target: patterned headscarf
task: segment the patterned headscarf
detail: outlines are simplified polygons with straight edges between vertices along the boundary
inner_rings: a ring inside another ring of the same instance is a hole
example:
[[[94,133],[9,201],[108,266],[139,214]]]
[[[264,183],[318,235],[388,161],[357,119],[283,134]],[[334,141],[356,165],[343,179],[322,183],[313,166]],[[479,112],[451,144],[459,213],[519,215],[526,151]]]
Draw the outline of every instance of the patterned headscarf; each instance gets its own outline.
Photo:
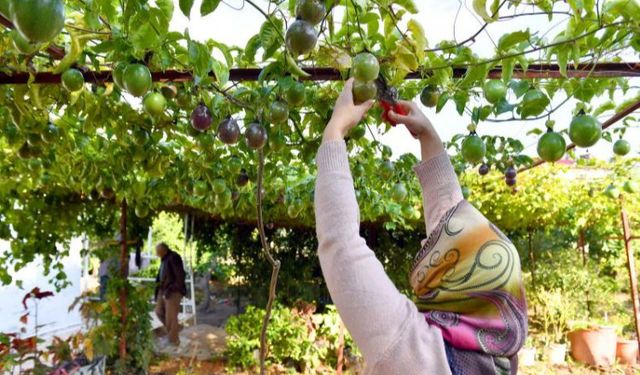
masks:
[[[517,370],[516,354],[523,344],[527,333],[527,313],[525,296],[522,284],[519,255],[511,242],[477,210],[466,201],[462,201],[443,216],[416,257],[410,276],[410,282],[416,296],[415,302],[419,310],[424,313],[427,322],[440,328],[445,341],[449,363],[454,374],[514,374]]]

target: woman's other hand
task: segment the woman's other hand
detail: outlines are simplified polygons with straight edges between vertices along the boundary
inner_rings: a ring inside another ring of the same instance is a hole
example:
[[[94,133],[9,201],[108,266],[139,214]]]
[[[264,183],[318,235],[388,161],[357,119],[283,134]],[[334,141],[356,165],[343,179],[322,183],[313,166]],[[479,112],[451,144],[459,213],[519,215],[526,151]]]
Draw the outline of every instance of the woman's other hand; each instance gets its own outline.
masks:
[[[357,125],[374,103],[373,99],[358,105],[354,104],[352,89],[353,89],[353,77],[346,82],[342,91],[336,102],[331,119],[325,129],[324,136],[324,141],[330,141],[343,139],[350,130]]]

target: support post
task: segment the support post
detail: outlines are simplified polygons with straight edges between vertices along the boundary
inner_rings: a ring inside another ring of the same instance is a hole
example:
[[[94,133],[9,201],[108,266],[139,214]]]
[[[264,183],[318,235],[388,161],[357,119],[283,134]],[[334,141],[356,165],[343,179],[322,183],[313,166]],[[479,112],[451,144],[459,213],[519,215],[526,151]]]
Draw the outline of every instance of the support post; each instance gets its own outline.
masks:
[[[127,204],[126,199],[123,199],[120,209],[121,209],[120,224],[120,243],[121,247],[120,262],[120,275],[123,281],[126,282],[128,274],[128,262],[127,233]],[[126,347],[126,323],[127,313],[126,306],[127,294],[126,287],[124,284],[121,289],[119,298],[121,313],[121,327],[119,349],[119,354],[121,362],[125,360],[127,350]]]
[[[623,231],[623,238],[627,259],[627,263],[630,281],[631,292],[631,296],[633,304],[633,310],[635,322],[636,334],[639,346],[640,348],[640,330],[639,303],[638,294],[637,277],[634,256],[631,246],[631,240],[632,236],[630,228],[629,219],[626,211],[622,205],[621,210],[621,216]]]

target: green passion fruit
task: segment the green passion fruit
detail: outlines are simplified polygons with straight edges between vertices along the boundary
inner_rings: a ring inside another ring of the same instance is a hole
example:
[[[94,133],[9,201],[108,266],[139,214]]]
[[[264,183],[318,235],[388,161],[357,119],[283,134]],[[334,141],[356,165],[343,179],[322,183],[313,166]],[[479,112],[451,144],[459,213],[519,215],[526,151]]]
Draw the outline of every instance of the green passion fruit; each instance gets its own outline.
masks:
[[[502,80],[493,79],[486,82],[483,87],[483,92],[486,99],[489,103],[495,104],[506,97],[507,91],[507,87]]]
[[[161,115],[164,111],[167,105],[167,101],[163,95],[159,93],[155,92],[151,92],[146,95],[143,100],[143,105],[145,112],[152,116],[156,116]]]
[[[420,97],[421,103],[426,107],[431,108],[436,106],[438,102],[440,95],[439,90],[434,86],[426,86],[422,91]]]
[[[303,20],[315,25],[319,24],[324,18],[326,14],[326,9],[323,1],[315,0],[298,0],[296,8],[296,17]]]
[[[126,67],[123,73],[123,83],[127,91],[132,95],[136,97],[142,97],[149,91],[152,86],[152,77],[148,67],[142,64],[136,64],[131,64]]]
[[[637,182],[632,180],[627,180],[623,185],[623,190],[628,193],[631,194],[638,192],[640,189]]]
[[[63,29],[65,20],[65,9],[62,0],[10,0],[10,12],[13,23],[17,30],[29,41],[33,43],[44,43],[49,42],[55,38]]]
[[[79,70],[71,68],[67,70],[62,74],[61,79],[62,85],[67,91],[71,92],[75,92],[80,91],[83,87],[85,82],[83,74]]]
[[[470,163],[474,164],[482,161],[485,156],[486,152],[486,146],[483,140],[479,136],[475,134],[471,134],[464,139],[461,149],[464,160]]]
[[[177,97],[177,89],[175,86],[171,85],[165,85],[160,88],[160,91],[164,97],[168,100],[171,100]]]
[[[391,192],[392,199],[397,202],[401,202],[402,201],[407,197],[408,193],[406,186],[402,183],[399,182],[394,185]]]
[[[353,58],[352,63],[352,76],[357,80],[366,82],[375,80],[378,77],[380,69],[378,61],[375,56],[370,53],[360,53]]]
[[[563,136],[560,134],[551,130],[550,130],[541,137],[538,142],[537,147],[537,153],[541,159],[547,162],[555,162],[561,159],[564,155],[566,148],[566,142]]]
[[[604,192],[605,196],[606,196],[612,199],[616,199],[619,198],[620,194],[620,190],[613,184],[609,184],[611,185],[608,185]]]
[[[631,146],[629,142],[623,139],[619,139],[614,143],[613,147],[613,151],[616,155],[620,156],[624,156],[628,154],[631,150]]]
[[[288,89],[286,93],[286,99],[289,105],[295,107],[300,106],[304,104],[305,98],[305,85],[300,82],[294,82]]]
[[[286,103],[280,101],[276,101],[271,104],[269,111],[269,121],[274,124],[282,123],[286,122],[289,116],[289,109]]]
[[[596,144],[601,137],[602,129],[601,125],[594,117],[583,114],[579,114],[573,118],[569,128],[569,136],[572,142],[581,147],[590,147]]]
[[[314,49],[317,42],[317,34],[313,25],[307,21],[301,20],[297,20],[291,24],[291,25],[287,31],[285,39],[287,48],[293,55],[304,55],[310,52]]]
[[[367,101],[375,98],[377,94],[377,86],[374,81],[361,81],[356,79],[353,83],[353,87],[352,91],[353,93],[354,104],[358,105]]]

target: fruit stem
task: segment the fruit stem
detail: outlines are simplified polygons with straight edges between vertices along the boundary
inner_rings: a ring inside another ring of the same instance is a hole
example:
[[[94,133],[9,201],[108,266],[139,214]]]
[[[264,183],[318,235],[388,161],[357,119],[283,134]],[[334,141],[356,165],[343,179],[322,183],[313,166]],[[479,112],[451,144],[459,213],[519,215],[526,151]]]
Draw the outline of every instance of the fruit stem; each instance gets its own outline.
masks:
[[[266,236],[263,217],[263,199],[262,188],[264,176],[264,154],[262,149],[258,151],[259,156],[259,160],[257,182],[257,202],[258,228],[263,251],[268,261],[272,267],[272,271],[267,305],[265,309],[265,314],[261,330],[260,341],[260,375],[266,375],[267,336],[266,338],[268,325],[276,295],[276,291],[278,276],[281,264],[279,260],[277,260],[272,256]]]

